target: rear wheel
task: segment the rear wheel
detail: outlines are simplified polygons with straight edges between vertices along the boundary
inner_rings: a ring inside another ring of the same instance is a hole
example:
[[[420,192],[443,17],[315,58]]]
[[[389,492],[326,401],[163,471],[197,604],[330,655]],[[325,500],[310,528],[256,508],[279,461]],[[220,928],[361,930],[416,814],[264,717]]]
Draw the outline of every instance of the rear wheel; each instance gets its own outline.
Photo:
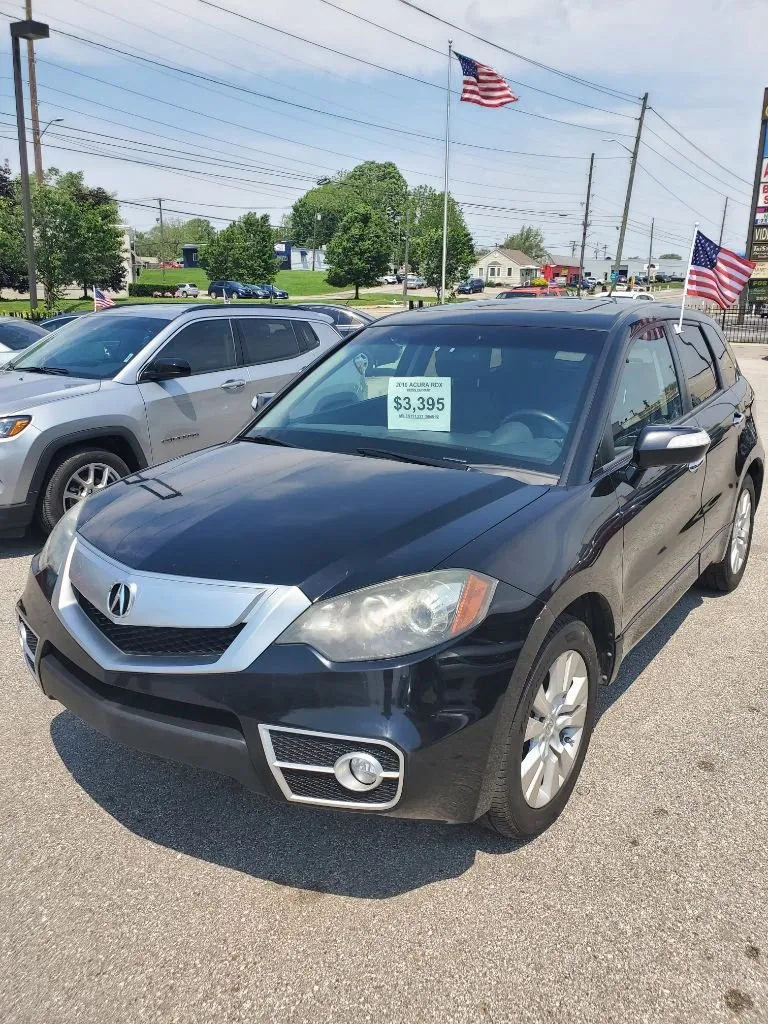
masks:
[[[130,472],[128,465],[120,458],[110,451],[98,449],[81,448],[64,454],[53,464],[38,507],[38,519],[45,532],[50,532],[64,513],[89,495],[102,490]]]
[[[727,550],[724,558],[721,562],[710,565],[703,575],[704,582],[710,587],[721,592],[730,592],[738,586],[744,574],[750,553],[755,511],[755,493],[752,478],[747,476],[738,497]]]
[[[561,813],[568,801],[581,769],[594,725],[599,674],[598,658],[592,636],[585,623],[569,616],[561,616],[554,625],[527,680],[523,695],[511,726],[487,822],[495,830],[507,837],[532,836],[544,831]]]

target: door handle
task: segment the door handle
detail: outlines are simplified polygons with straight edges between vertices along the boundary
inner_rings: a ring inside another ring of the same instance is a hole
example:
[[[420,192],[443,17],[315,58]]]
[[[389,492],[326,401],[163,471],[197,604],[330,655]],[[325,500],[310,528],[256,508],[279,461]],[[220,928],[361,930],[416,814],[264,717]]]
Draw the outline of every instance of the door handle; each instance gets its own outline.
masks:
[[[243,379],[231,379],[224,382],[220,385],[221,389],[232,392],[244,388],[247,382]]]
[[[734,426],[739,426],[743,423],[745,419],[745,415],[743,413],[736,411],[738,412],[734,412],[732,422]]]

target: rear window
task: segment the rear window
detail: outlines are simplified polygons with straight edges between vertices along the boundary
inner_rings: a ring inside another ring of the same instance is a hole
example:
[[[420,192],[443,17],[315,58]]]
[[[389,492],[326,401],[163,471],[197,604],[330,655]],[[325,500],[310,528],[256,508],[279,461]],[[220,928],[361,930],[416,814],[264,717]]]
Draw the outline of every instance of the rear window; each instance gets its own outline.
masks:
[[[40,328],[20,320],[17,322],[11,321],[4,321],[0,323],[0,345],[12,351],[20,351],[28,347],[41,337]]]
[[[712,355],[698,324],[685,323],[681,334],[677,335],[677,343],[685,375],[687,379],[692,406],[696,407],[704,402],[714,394],[718,388]]]
[[[718,362],[724,387],[728,388],[735,384],[738,377],[738,368],[735,360],[726,342],[719,332],[712,326],[708,324],[702,324],[702,329]]]
[[[299,355],[299,344],[290,319],[275,319],[263,317],[241,317],[236,320],[242,341],[244,361],[246,365],[251,365],[293,358]]]
[[[313,328],[307,321],[301,320],[294,320],[293,324],[299,343],[300,351],[305,352],[310,351],[319,346],[320,342]]]

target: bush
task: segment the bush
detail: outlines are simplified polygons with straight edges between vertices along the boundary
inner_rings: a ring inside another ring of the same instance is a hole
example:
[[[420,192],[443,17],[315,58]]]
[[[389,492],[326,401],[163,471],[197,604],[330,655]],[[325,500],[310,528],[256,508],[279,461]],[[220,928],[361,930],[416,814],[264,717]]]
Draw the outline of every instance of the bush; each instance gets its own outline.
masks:
[[[166,285],[164,289],[161,284],[132,283],[128,285],[128,295],[131,297],[151,297],[155,296],[166,297],[173,297],[178,286],[174,284]]]
[[[535,278],[530,282],[531,286],[540,287],[547,287],[550,283],[544,278]]]

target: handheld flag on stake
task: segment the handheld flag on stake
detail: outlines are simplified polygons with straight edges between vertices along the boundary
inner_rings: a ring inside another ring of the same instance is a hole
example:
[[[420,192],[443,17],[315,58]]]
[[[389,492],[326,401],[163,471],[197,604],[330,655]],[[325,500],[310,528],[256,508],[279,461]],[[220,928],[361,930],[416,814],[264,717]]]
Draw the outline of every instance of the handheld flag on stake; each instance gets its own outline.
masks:
[[[686,296],[696,296],[712,300],[723,310],[734,303],[751,277],[756,264],[719,245],[701,233],[696,224],[694,232],[677,333],[681,333],[684,308]]]
[[[97,310],[115,306],[115,302],[94,286],[94,310]]]

